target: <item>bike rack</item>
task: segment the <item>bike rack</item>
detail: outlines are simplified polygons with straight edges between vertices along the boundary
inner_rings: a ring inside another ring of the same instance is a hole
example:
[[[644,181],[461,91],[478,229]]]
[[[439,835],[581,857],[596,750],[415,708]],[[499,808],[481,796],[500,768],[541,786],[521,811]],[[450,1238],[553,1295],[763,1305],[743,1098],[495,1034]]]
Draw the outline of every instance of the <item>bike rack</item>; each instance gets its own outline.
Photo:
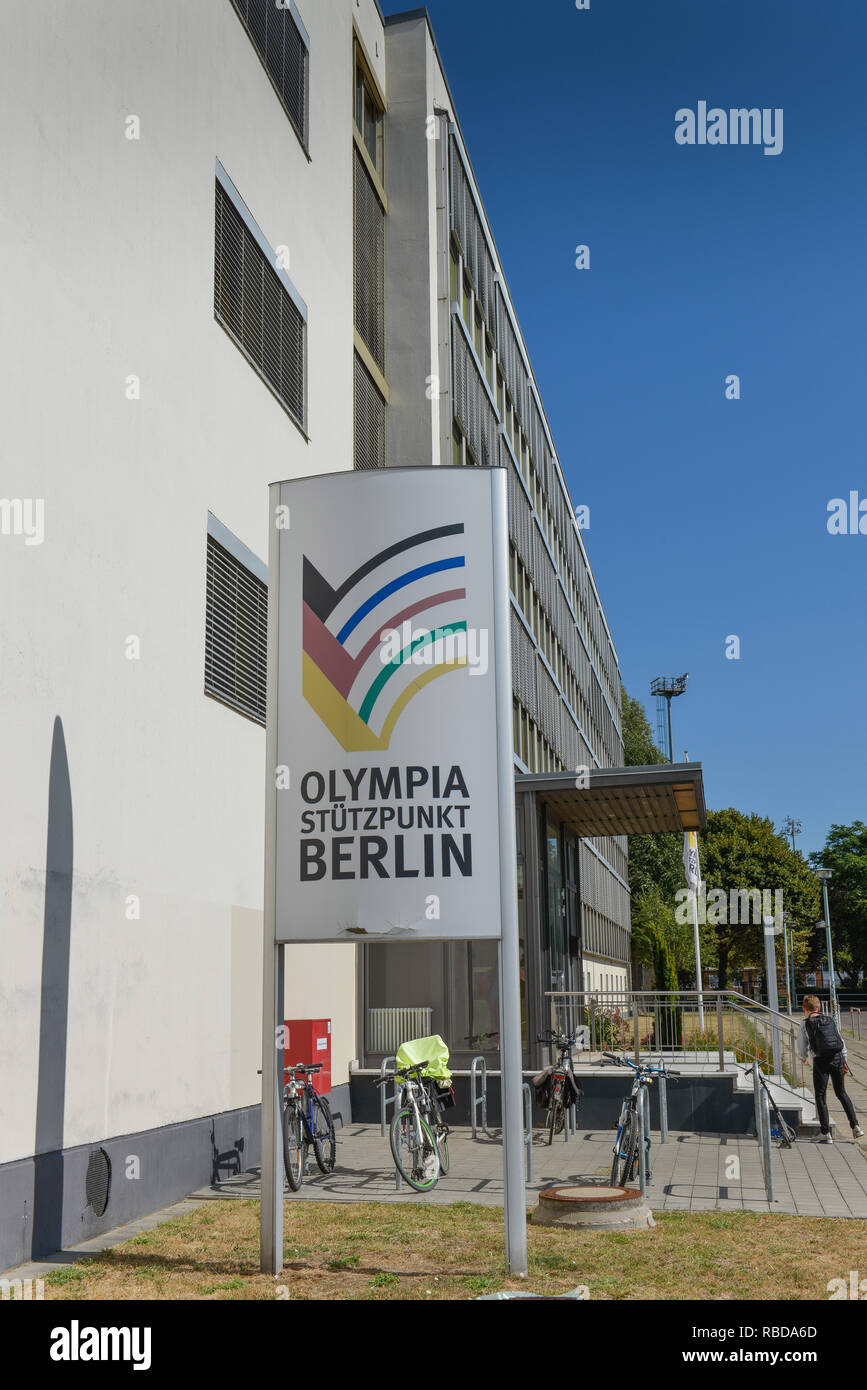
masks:
[[[380,1086],[381,1136],[386,1138],[387,1132],[387,1106],[397,1103],[399,1095],[398,1087],[395,1082],[394,1093],[391,1097],[387,1097],[388,1086],[384,1085]],[[394,1063],[396,1069],[396,1056],[388,1056],[383,1059],[380,1068],[380,1077],[386,1077],[389,1063]]]
[[[768,1095],[760,1080],[760,1070],[758,1061],[753,1061],[753,1075],[755,1118],[757,1138],[760,1148],[760,1154],[767,1199],[770,1203],[775,1201],[773,1162],[771,1135],[770,1105]]]
[[[387,1096],[388,1086],[383,1084],[380,1088],[381,1136],[386,1138],[387,1130],[387,1105],[397,1105],[400,1093],[400,1088],[395,1080],[394,1093],[391,1097]],[[387,1074],[388,1063],[394,1063],[396,1068],[396,1056],[384,1057],[380,1068],[380,1076],[384,1078]],[[402,1191],[402,1179],[400,1173],[396,1168],[395,1173],[395,1191]]]
[[[533,1133],[532,1110],[533,1101],[530,1083],[525,1082],[522,1086],[524,1109],[524,1121],[525,1129],[523,1140],[527,1150],[527,1182],[533,1182]]]
[[[663,1074],[657,1077],[659,1089],[660,1131],[660,1142],[665,1143],[668,1138],[669,1129],[667,1091],[667,1079]]]
[[[487,1137],[492,1137],[488,1129],[487,1116],[487,1067],[485,1058],[480,1055],[473,1058],[471,1065],[471,1115],[472,1139],[476,1140],[478,1136],[478,1109],[481,1108],[481,1129]],[[479,1070],[481,1070],[481,1092],[478,1094]]]
[[[647,1172],[647,1156],[646,1141],[650,1131],[649,1100],[646,1086],[641,1086],[638,1091],[637,1102],[639,1158],[639,1183],[642,1196],[646,1196],[648,1183]]]

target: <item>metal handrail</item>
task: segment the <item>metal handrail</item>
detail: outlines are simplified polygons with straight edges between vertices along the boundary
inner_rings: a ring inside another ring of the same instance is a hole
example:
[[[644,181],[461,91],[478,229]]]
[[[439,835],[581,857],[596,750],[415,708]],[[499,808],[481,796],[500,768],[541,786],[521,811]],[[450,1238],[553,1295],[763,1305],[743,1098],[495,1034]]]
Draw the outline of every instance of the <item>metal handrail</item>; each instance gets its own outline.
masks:
[[[773,1062],[773,1072],[783,1076],[787,1070],[795,1085],[797,1074],[796,1044],[797,1022],[790,1017],[735,990],[678,990],[674,991],[613,989],[609,990],[551,990],[544,993],[550,1004],[553,1027],[576,1027],[579,1016],[588,1035],[590,1054],[612,1047],[634,1050],[636,1063],[650,1050],[641,1035],[643,1016],[654,1041],[653,1051],[700,1055],[707,1060],[716,1050],[720,1072],[726,1071],[726,1020],[740,1019],[752,1029],[765,1029],[763,1043]],[[699,1005],[706,1011],[716,1005],[716,1047],[707,1047],[713,1040],[704,1027],[690,1037],[682,1026],[687,1014],[695,1024]],[[749,1059],[753,1050],[749,1035],[744,1039],[736,1033],[728,1042]],[[680,1032],[671,1027],[675,1020],[681,1024]]]

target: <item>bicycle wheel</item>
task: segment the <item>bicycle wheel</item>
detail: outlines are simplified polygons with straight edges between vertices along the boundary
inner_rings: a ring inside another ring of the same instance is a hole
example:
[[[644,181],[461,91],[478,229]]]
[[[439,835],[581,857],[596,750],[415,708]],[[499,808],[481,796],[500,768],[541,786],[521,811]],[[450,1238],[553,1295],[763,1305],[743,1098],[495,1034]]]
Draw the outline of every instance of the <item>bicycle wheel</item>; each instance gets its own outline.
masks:
[[[430,1126],[435,1138],[439,1160],[440,1174],[444,1176],[448,1173],[449,1168],[448,1133],[448,1128],[442,1117],[442,1113],[436,1100],[432,1098],[432,1106],[430,1118]]]
[[[448,1133],[447,1126],[438,1123],[434,1131],[439,1161],[439,1167],[441,1175],[445,1176],[449,1170],[449,1154],[447,1137]]]
[[[440,1174],[438,1147],[428,1123],[416,1113],[412,1107],[405,1107],[393,1117],[390,1128],[390,1144],[396,1166],[403,1179],[417,1191],[428,1191],[434,1187]]]
[[[328,1101],[324,1098],[317,1096],[313,1098],[313,1122],[312,1141],[317,1164],[321,1172],[326,1175],[333,1171],[336,1158],[336,1141],[334,1125]]]
[[[637,1158],[637,1142],[638,1138],[635,1113],[630,1111],[621,1134],[619,1143],[616,1148],[611,1171],[611,1185],[617,1187],[626,1185],[633,1175],[633,1171]]]
[[[552,1098],[548,1118],[548,1146],[552,1145],[555,1133],[558,1134],[562,1132],[564,1121],[563,1105],[560,1099]]]
[[[301,1186],[303,1170],[303,1129],[301,1117],[296,1105],[284,1106],[282,1114],[282,1127],[284,1166],[289,1186],[293,1192],[297,1192]]]

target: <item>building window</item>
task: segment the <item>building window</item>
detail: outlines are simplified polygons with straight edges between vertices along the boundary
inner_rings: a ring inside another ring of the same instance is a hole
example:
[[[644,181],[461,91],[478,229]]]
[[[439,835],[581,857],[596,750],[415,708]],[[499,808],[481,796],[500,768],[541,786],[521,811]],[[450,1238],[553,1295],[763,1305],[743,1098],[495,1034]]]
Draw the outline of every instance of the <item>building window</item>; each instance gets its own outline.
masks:
[[[379,369],[385,370],[385,213],[362,157],[356,148],[354,160],[354,299],[355,327]]]
[[[302,312],[303,303],[289,292],[287,279],[275,269],[275,257],[266,253],[264,240],[252,219],[241,215],[242,204],[217,178],[215,194],[215,248],[214,313],[302,430],[305,426],[306,314]]]
[[[245,565],[209,532],[207,542],[206,624],[205,643],[205,692],[261,724],[265,724],[267,677],[267,618],[268,590],[266,581]]]
[[[354,398],[355,468],[362,470],[384,468],[386,463],[386,403],[358,354],[355,354],[355,394]]]
[[[242,21],[306,152],[309,142],[309,38],[293,0],[284,0],[280,5],[273,0],[232,0],[232,4]]]
[[[382,178],[384,165],[384,115],[382,106],[361,63],[358,49],[356,49],[355,94],[355,124],[359,135],[378,175]]]

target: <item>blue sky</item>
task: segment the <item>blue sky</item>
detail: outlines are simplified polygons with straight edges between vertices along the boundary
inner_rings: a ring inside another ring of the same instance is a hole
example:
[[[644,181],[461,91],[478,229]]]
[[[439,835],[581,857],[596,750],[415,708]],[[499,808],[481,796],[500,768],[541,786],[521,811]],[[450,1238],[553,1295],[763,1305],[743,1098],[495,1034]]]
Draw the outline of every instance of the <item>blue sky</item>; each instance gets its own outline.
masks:
[[[674,753],[703,761],[708,805],[802,820],[801,850],[820,848],[830,823],[865,819],[866,535],[829,536],[827,503],[856,489],[865,500],[866,145],[867,6],[863,0],[727,0],[591,0],[590,11],[577,11],[573,1],[430,0],[429,13],[573,499],[591,507],[587,545],[629,692],[642,698],[655,727],[652,677],[690,671],[689,691],[674,703]],[[675,112],[704,102],[719,107],[783,108],[783,151],[775,157],[754,146],[679,146],[675,141]],[[740,375],[741,400],[725,400],[725,378]],[[590,270],[575,270],[576,245],[590,245]],[[740,637],[740,660],[725,659],[726,637]],[[385,2],[386,15],[408,7]]]

